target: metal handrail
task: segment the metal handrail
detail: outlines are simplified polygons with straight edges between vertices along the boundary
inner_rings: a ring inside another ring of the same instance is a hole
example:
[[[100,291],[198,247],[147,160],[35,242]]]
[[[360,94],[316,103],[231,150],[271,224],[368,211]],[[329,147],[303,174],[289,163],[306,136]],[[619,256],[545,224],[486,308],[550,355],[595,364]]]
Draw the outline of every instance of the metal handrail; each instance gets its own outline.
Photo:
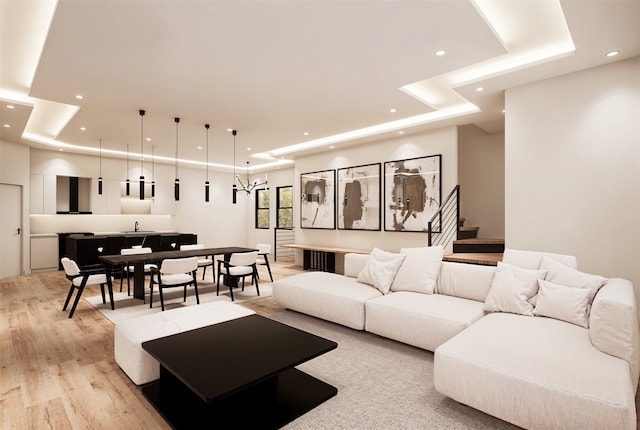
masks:
[[[441,245],[445,247],[452,241],[455,234],[455,240],[459,239],[460,202],[460,186],[456,185],[447,197],[444,202],[428,223],[427,236],[428,234],[428,246],[432,246]]]

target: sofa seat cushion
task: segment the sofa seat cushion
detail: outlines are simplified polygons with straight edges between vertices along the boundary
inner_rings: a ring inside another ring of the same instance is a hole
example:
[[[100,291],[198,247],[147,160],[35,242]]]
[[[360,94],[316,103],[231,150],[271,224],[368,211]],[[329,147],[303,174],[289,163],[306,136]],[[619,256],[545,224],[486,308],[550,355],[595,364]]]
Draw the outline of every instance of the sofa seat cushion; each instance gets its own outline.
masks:
[[[140,385],[159,379],[159,365],[157,361],[142,349],[142,343],[148,341],[226,321],[256,313],[251,310],[229,302],[213,302],[209,303],[164,311],[126,320],[116,324],[114,339],[114,353],[116,362],[135,384]]]
[[[324,272],[307,272],[278,280],[273,283],[273,299],[286,308],[297,311],[343,325],[358,330],[363,330],[365,326],[365,301],[382,296],[381,292],[372,286],[358,282],[355,278]]]
[[[366,306],[366,330],[373,333],[431,351],[479,319],[483,317],[483,303],[476,301],[438,294],[426,294],[402,291],[396,292],[367,301]]]
[[[628,362],[601,352],[592,346],[588,329],[554,319],[501,313],[488,315],[436,349],[434,361],[434,385],[439,392],[455,400],[522,427],[533,429],[598,429],[605,428],[636,429],[635,397]]]

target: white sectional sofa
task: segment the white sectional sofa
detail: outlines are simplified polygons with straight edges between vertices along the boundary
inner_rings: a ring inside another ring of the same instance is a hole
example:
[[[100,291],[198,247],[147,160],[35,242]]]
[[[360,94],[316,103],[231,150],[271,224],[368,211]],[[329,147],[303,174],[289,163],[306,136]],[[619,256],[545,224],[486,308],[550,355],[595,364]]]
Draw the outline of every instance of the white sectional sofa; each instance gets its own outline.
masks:
[[[273,298],[284,307],[356,329],[370,332],[434,352],[434,385],[439,392],[457,401],[522,427],[534,429],[636,429],[635,396],[640,368],[640,331],[632,283],[622,279],[609,279],[578,272],[576,257],[531,251],[506,250],[499,267],[442,262],[442,250],[437,248],[402,249],[400,254],[372,257],[355,253],[345,255],[345,275],[309,272],[274,281]],[[397,263],[398,258],[401,262],[390,285],[385,270]],[[381,262],[382,272],[369,269]]]

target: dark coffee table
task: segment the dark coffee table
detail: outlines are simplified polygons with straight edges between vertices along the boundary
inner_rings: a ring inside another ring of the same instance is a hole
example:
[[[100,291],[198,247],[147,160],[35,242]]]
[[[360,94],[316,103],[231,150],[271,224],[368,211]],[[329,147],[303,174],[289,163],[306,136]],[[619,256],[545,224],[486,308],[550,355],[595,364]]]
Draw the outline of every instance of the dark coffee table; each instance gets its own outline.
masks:
[[[276,429],[302,415],[337,394],[336,388],[295,368],[298,365],[336,348],[337,343],[257,315],[253,315],[142,343],[142,347],[160,362],[160,379],[142,387],[143,393],[174,428],[213,428]]]

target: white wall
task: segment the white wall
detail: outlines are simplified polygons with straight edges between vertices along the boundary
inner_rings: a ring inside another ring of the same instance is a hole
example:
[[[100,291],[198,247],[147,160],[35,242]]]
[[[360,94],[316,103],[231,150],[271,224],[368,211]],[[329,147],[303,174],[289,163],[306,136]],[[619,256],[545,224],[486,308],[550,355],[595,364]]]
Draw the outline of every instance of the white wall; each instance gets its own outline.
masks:
[[[30,273],[30,242],[29,237],[30,233],[29,216],[29,148],[23,145],[0,141],[0,183],[22,186],[22,273]]]
[[[294,196],[300,196],[300,174],[302,173],[374,163],[381,163],[384,170],[384,162],[442,154],[442,198],[446,197],[458,182],[457,127],[449,127],[441,129],[405,136],[401,136],[376,142],[334,150],[296,159],[294,186]],[[426,233],[379,231],[329,230],[299,229],[300,223],[299,202],[294,203],[294,224],[296,228],[296,243],[341,247],[353,249],[370,249],[376,247],[391,251],[397,251],[403,247],[415,247],[426,246],[427,238]],[[381,213],[381,224],[385,218]],[[384,178],[380,187],[384,188]]]
[[[461,216],[465,218],[465,226],[479,226],[478,238],[504,238],[505,209],[504,142],[504,133],[489,134],[474,125],[468,125],[459,128],[458,135],[458,161],[459,183],[461,187]]]
[[[247,245],[247,202],[240,198],[237,205],[231,205],[231,187],[233,178],[231,174],[209,171],[209,179],[211,184],[209,204],[204,202],[204,187],[205,175],[204,168],[192,168],[181,165],[179,169],[180,189],[180,200],[176,203],[173,197],[174,165],[155,163],[156,194],[150,215],[132,214],[120,215],[120,185],[126,178],[127,174],[124,160],[102,157],[102,174],[104,186],[104,195],[97,195],[98,158],[94,156],[55,151],[31,149],[31,165],[23,169],[36,185],[32,187],[30,200],[35,203],[30,222],[39,233],[74,231],[106,232],[132,231],[136,220],[141,230],[172,231],[197,234],[199,241],[209,246]],[[91,194],[93,215],[55,215],[55,175],[87,177],[94,179]],[[132,182],[132,187],[136,187],[140,172],[140,163],[130,163],[129,178]],[[145,179],[151,181],[151,164],[145,163]]]
[[[640,286],[640,182],[640,57],[631,59],[511,89],[506,91],[505,152],[506,247],[539,250],[577,255],[580,270],[612,277],[623,277]]]

